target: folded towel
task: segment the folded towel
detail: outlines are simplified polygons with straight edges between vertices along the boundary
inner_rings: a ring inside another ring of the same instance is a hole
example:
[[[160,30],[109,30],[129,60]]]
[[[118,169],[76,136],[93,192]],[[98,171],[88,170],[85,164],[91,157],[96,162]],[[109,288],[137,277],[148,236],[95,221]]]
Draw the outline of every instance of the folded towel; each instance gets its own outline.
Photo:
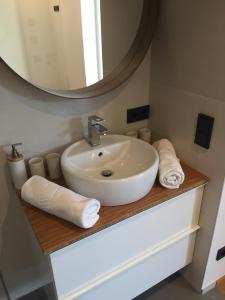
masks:
[[[38,176],[33,176],[27,181],[22,185],[21,195],[24,200],[32,205],[49,213],[57,216],[71,222],[80,227],[85,228],[90,228],[98,221],[99,217],[98,213],[100,208],[100,202],[97,200],[84,197],[69,190],[63,187],[51,182],[42,177]]]
[[[185,176],[181,166],[180,163],[179,159],[177,158],[175,150],[172,144],[169,140],[165,139],[161,139],[153,144],[154,148],[155,147],[159,154],[159,180],[162,186],[163,186],[169,189],[174,189],[179,188],[180,184],[182,184],[185,178]]]

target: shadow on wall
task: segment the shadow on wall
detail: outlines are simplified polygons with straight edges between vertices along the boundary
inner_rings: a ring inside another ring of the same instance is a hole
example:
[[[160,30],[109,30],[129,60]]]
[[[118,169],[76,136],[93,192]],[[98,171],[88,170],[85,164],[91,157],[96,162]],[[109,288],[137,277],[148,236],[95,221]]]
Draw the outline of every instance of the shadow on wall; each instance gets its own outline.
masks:
[[[34,279],[29,286],[30,291],[51,281],[50,270],[48,269],[47,258],[42,253],[25,218],[24,218],[22,209],[11,182],[6,155],[1,149],[0,154],[2,167],[4,171],[4,179],[6,186],[4,195],[2,195],[1,204],[1,208],[3,207],[4,213],[0,215],[1,232],[0,234],[2,246],[0,250],[0,268],[4,276],[5,283],[10,293],[10,298],[15,299],[23,295],[28,292],[27,282],[30,282],[30,278]],[[26,256],[28,252],[30,256]]]
[[[57,115],[75,115],[88,114],[101,108],[108,103],[114,100],[121,92],[124,88],[127,83],[125,83],[118,88],[105,95],[96,98],[86,99],[79,99],[63,98],[58,96],[52,95],[37,88],[33,86],[20,77],[15,73],[0,59],[1,86],[6,89],[15,94],[17,99],[24,104],[42,112]]]

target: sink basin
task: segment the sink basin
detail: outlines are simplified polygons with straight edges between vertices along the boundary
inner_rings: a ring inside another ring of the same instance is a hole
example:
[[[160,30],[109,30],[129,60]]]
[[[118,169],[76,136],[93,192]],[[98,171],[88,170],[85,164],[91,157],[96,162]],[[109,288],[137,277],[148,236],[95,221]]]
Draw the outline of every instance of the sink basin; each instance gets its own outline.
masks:
[[[145,196],[151,189],[154,183],[158,169],[159,160],[157,151],[149,144],[141,140],[131,137],[120,135],[109,135],[101,137],[101,145],[92,148],[85,140],[78,141],[67,148],[64,152],[61,159],[61,164],[64,177],[69,188],[82,195],[100,200],[103,206],[114,206],[127,204],[138,200]]]

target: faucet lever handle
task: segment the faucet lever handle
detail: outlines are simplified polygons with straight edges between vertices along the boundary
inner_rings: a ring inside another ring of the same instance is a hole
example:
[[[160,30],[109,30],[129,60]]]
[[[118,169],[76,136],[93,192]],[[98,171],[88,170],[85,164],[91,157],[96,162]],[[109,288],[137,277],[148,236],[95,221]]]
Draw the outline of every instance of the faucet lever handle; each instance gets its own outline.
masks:
[[[90,125],[98,124],[105,121],[104,119],[95,115],[90,116],[88,118],[88,122],[92,124]]]

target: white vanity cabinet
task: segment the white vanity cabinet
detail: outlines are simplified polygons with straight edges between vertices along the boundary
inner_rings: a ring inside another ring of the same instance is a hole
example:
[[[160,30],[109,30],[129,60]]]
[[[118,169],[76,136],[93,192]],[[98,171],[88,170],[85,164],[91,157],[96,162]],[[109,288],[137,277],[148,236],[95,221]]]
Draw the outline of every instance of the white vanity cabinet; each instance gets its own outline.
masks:
[[[49,259],[52,270],[57,298],[60,300],[71,300],[75,299],[86,300],[123,300],[132,299],[178,270],[191,263],[192,259],[196,233],[199,228],[198,221],[204,184],[159,204],[85,238],[49,254]]]

